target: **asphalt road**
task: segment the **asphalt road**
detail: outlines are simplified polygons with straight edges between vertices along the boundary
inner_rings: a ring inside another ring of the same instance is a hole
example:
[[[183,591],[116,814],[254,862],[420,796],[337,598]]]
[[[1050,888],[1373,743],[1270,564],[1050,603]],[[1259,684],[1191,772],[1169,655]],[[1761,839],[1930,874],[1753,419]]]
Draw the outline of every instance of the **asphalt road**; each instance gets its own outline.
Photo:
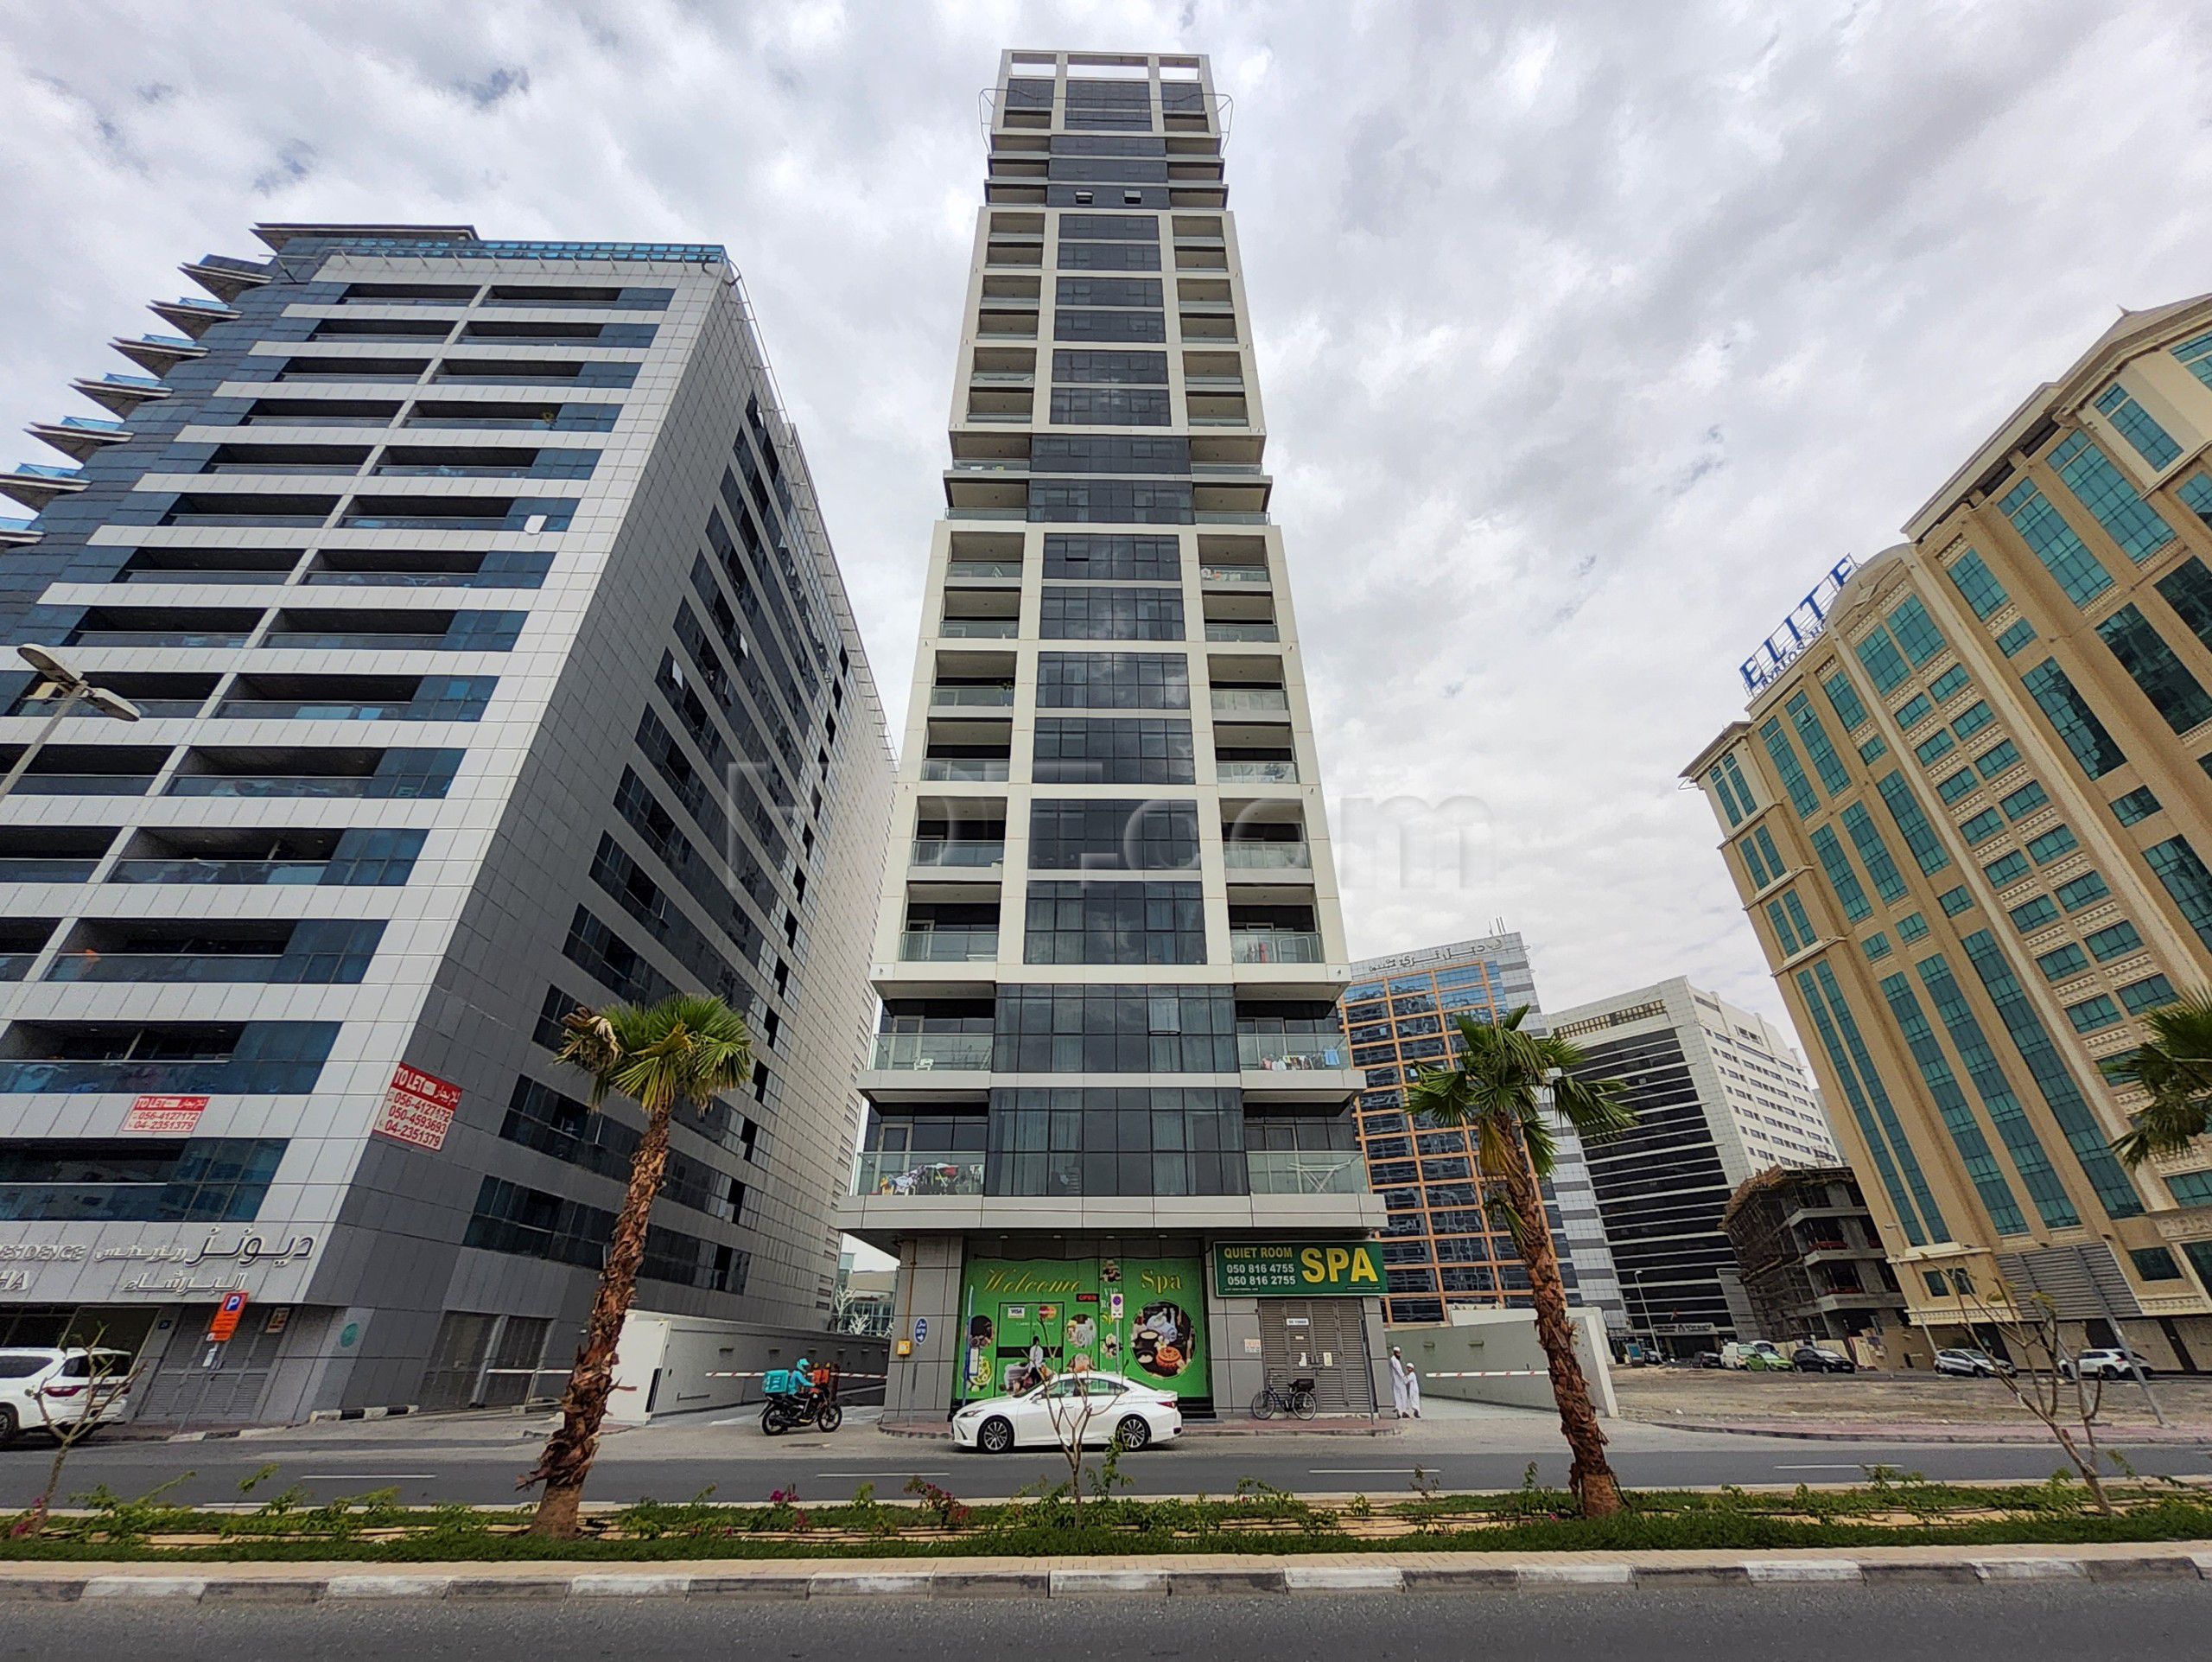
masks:
[[[87,1442],[71,1457],[64,1493],[80,1493],[99,1484],[132,1497],[177,1479],[174,1499],[208,1503],[257,1500],[295,1484],[315,1500],[396,1487],[405,1501],[514,1502],[516,1478],[533,1463],[539,1446],[510,1420],[460,1435],[410,1437],[404,1422],[387,1422],[380,1437],[292,1432],[278,1437],[194,1442]],[[968,1499],[1002,1498],[1040,1478],[1064,1478],[1066,1463],[1046,1451],[989,1456],[957,1451],[947,1442],[891,1437],[859,1424],[831,1436],[763,1440],[754,1423],[694,1420],[622,1433],[606,1439],[587,1493],[593,1500],[683,1500],[710,1487],[719,1501],[765,1500],[772,1489],[794,1487],[809,1500],[844,1500],[863,1483],[894,1498],[910,1475],[922,1475]],[[1198,1437],[1123,1460],[1135,1494],[1229,1494],[1247,1476],[1299,1493],[1389,1494],[1411,1488],[1417,1463],[1448,1491],[1517,1488],[1533,1460],[1541,1482],[1564,1484],[1567,1461],[1555,1428],[1533,1420],[1526,1427],[1471,1425],[1453,1447],[1366,1436]],[[2056,1449],[2042,1444],[1914,1446],[1697,1434],[1622,1424],[1615,1432],[1611,1457],[1624,1482],[1638,1487],[1855,1482],[1878,1464],[1943,1480],[2044,1479],[2062,1464]],[[52,1451],[35,1436],[0,1453],[0,1509],[22,1505],[43,1481]],[[2212,1459],[2203,1449],[2172,1445],[2121,1449],[2132,1467],[2145,1474],[2212,1475]],[[240,1481],[272,1463],[278,1470],[244,1498]]]
[[[1869,1654],[1890,1662],[1951,1662],[1999,1654],[2031,1662],[2048,1658],[2202,1659],[2212,1582],[2066,1583],[1991,1587],[1758,1587],[1659,1592],[1091,1599],[1063,1601],[862,1599],[780,1603],[600,1599],[542,1603],[450,1602],[304,1608],[11,1603],[0,1627],[0,1659],[156,1653],[170,1662],[274,1656],[474,1662],[482,1657],[683,1659],[732,1652],[793,1659],[973,1662],[982,1657],[1086,1659],[1201,1657],[1211,1662],[1286,1662],[1287,1659],[1379,1653],[1396,1662],[1461,1662],[1472,1654],[1498,1654],[1533,1662],[1620,1655],[1652,1662],[1729,1655]]]

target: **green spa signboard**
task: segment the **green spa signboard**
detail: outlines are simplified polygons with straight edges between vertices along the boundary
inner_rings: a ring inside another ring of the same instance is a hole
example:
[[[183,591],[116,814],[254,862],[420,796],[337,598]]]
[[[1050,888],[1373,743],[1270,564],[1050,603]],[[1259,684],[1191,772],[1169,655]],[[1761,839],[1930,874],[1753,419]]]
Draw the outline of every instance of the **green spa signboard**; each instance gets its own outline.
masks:
[[[1217,1240],[1213,1246],[1215,1290],[1218,1296],[1382,1296],[1385,1288],[1379,1246],[1372,1243],[1337,1241],[1313,1242],[1249,1243]]]

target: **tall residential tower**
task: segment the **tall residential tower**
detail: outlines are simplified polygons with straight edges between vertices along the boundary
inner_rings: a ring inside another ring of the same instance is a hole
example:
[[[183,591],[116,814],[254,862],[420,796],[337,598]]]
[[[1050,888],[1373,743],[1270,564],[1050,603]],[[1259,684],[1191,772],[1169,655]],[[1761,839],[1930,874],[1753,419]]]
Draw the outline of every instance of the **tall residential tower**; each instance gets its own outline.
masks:
[[[640,1308],[754,1325],[741,1355],[828,1327],[837,1261],[830,1203],[858,1128],[851,1073],[865,1038],[868,907],[892,786],[887,735],[804,467],[725,251],[708,245],[493,242],[461,226],[262,226],[267,258],[207,258],[185,268],[209,295],[155,305],[172,332],[118,341],[134,370],[77,383],[105,411],[35,428],[80,466],[16,469],[0,485],[42,513],[0,553],[0,641],[8,648],[0,762],[36,743],[59,687],[15,660],[34,641],[143,712],[128,727],[75,706],[0,809],[0,1345],[100,1332],[145,1359],[144,1415],[282,1420],[318,1408],[520,1399],[536,1368],[564,1368],[589,1301],[642,1118],[619,1098],[589,1112],[582,1080],[553,1065],[562,1016],[577,1005],[707,989],[746,1013],[757,1042],[753,1078],[702,1117],[680,1114],[638,1294]],[[203,1368],[206,1317],[232,1290],[250,1300],[237,1337]]]
[[[2212,1143],[2133,1171],[2109,1150],[2141,1097],[2109,1083],[2100,1066],[2138,1044],[2144,1013],[2212,978],[2212,296],[2121,316],[2057,381],[2039,386],[1909,523],[1910,543],[1831,572],[1744,669],[1752,703],[1691,765],[1723,828],[1727,863],[1815,1067],[1916,1323],[1944,1342],[1995,1299],[2040,1294],[2055,1301],[2075,1343],[2112,1344],[2118,1329],[2162,1367],[2212,1366]]]
[[[1338,899],[1282,542],[1269,518],[1265,436],[1234,221],[1225,208],[1219,105],[1202,57],[1011,52],[990,97],[988,173],[976,230],[951,417],[946,514],[934,533],[873,974],[885,1009],[864,1091],[873,1107],[848,1228],[901,1259],[890,1411],[923,1418],[1000,1391],[1037,1355],[1056,1371],[1077,1360],[1167,1385],[1199,1413],[1249,1402],[1266,1377],[1315,1376],[1325,1408],[1371,1411],[1381,1371],[1379,1253],[1364,1241],[1381,1217],[1356,1145],[1337,1002],[1347,978]]]

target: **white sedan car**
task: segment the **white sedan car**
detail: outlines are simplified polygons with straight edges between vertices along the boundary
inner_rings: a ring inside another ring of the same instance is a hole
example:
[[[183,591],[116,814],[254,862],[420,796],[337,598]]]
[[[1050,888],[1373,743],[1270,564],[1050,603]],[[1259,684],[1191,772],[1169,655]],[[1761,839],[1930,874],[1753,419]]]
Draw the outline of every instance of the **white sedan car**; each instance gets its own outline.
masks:
[[[1066,1448],[1078,1435],[1084,1444],[1103,1446],[1110,1441],[1129,1452],[1174,1440],[1182,1428],[1179,1404],[1173,1394],[1115,1374],[1094,1372],[1065,1376],[1028,1391],[969,1404],[953,1417],[952,1431],[957,1445],[996,1454],[1023,1447]]]

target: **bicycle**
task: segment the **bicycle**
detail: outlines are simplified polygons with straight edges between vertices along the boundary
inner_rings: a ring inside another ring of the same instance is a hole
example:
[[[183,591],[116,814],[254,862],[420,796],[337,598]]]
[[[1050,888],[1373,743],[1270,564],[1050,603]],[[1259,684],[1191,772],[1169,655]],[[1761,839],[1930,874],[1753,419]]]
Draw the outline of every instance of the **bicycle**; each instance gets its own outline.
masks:
[[[1264,1385],[1253,1399],[1250,1411],[1254,1419],[1267,1420],[1279,1411],[1300,1420],[1310,1420],[1316,1413],[1313,1379],[1294,1379],[1280,1389],[1272,1385]]]

